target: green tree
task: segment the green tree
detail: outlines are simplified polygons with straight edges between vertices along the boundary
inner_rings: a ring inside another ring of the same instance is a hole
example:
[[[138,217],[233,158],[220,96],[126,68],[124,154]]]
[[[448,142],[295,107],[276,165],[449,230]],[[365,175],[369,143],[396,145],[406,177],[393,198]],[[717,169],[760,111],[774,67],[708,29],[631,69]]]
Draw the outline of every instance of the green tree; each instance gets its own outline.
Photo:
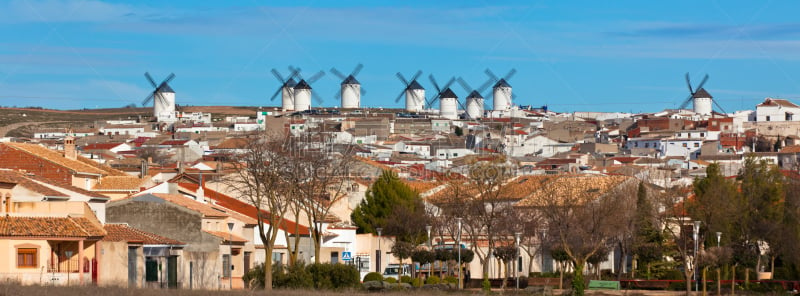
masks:
[[[655,218],[656,213],[647,195],[647,190],[644,183],[640,181],[637,193],[636,209],[634,220],[634,235],[632,248],[636,260],[646,267],[646,276],[650,280],[651,272],[651,264],[662,259],[663,253],[663,235],[656,226]]]
[[[454,133],[455,135],[460,137],[463,136],[463,129],[460,127],[456,126],[454,129]]]
[[[417,213],[422,214],[424,210],[418,194],[400,180],[396,174],[386,169],[372,186],[367,190],[365,199],[356,207],[351,215],[352,222],[358,227],[357,233],[376,233],[375,229],[379,227],[386,229],[385,234],[391,235],[395,235],[402,241],[410,241],[411,233],[422,233],[421,229],[411,229],[404,233],[404,228],[399,226],[397,223],[414,222],[407,219],[393,219],[398,215],[414,215]]]
[[[768,243],[771,249],[779,249],[781,242],[778,236],[781,230],[784,218],[784,207],[783,177],[777,166],[770,164],[765,160],[757,161],[752,155],[745,158],[744,165],[738,177],[741,183],[741,204],[746,208],[736,220],[739,229],[743,229],[744,235],[739,238],[741,242],[763,241]],[[759,255],[755,267],[760,269],[763,263]]]

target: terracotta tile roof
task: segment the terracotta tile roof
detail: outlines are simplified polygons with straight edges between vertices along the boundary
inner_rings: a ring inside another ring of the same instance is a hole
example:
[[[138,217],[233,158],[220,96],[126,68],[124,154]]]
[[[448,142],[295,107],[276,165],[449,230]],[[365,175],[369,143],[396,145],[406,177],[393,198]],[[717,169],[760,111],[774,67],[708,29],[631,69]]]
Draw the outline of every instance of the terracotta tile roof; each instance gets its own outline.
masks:
[[[76,172],[96,174],[103,175],[108,174],[104,170],[77,160],[74,160],[64,157],[62,153],[48,149],[42,146],[33,144],[8,142],[1,144],[30,154],[34,157],[40,158],[51,162],[55,164]]]
[[[787,107],[800,108],[800,106],[797,105],[789,101],[784,99],[780,99],[766,98],[765,101],[757,105],[756,107],[771,106],[780,106]]]
[[[160,144],[160,145],[175,146],[180,146],[184,145],[191,140],[169,140],[161,143]]]
[[[557,203],[565,200],[577,198],[582,202],[593,200],[607,193],[620,185],[624,182],[631,179],[631,177],[615,175],[614,176],[604,175],[560,175],[552,179],[539,189],[534,191],[526,198],[517,203],[516,206],[542,206],[554,199]]]
[[[4,170],[0,170],[0,183],[6,183],[17,184],[27,189],[40,194],[47,196],[56,196],[67,197],[68,195],[50,188],[34,181],[29,178],[21,173],[16,171]]]
[[[419,193],[424,193],[438,186],[444,184],[441,182],[435,182],[415,181],[403,180],[403,182],[413,190]]]
[[[46,237],[101,237],[106,235],[105,231],[87,218],[81,217],[26,217],[0,216],[0,236]]]
[[[201,214],[205,217],[229,217],[223,210],[215,208],[210,205],[199,202],[182,195],[178,194],[149,193],[145,194],[136,195],[118,200],[117,202],[128,200],[141,201],[147,201],[148,196],[164,200],[185,208],[195,211]]]
[[[95,198],[104,199],[109,199],[109,197],[105,195],[78,187],[74,186],[70,183],[57,181],[52,179],[48,179],[40,176],[31,175],[31,176],[26,175],[26,177],[37,182],[49,184],[58,187],[74,192],[91,197]]]
[[[107,234],[102,240],[103,241],[137,243],[141,243],[147,245],[184,245],[184,243],[179,241],[154,234],[131,227],[126,224],[107,224],[103,226]]]
[[[257,220],[248,216],[244,215],[232,210],[228,210],[225,212],[233,218],[238,220],[248,225],[257,225]],[[204,198],[208,198],[216,201],[222,197],[232,198],[228,196],[203,186],[204,190]],[[180,186],[193,192],[195,192],[199,189],[199,185],[194,183],[179,183],[179,187]],[[221,205],[217,204],[221,207]]]
[[[118,191],[138,191],[142,183],[142,179],[134,176],[127,175],[125,176],[110,176],[102,177],[92,190],[99,191],[105,191],[109,190]]]
[[[206,196],[215,201],[218,206],[244,215],[253,219],[258,219],[258,213],[255,207],[243,201],[223,194],[212,194],[206,193]],[[293,235],[309,235],[310,233],[309,228],[285,218],[279,228]],[[262,210],[262,215],[269,215],[269,212]],[[208,190],[206,186],[204,190]],[[189,182],[187,186],[191,185]],[[198,186],[195,183],[194,186]]]
[[[792,145],[784,147],[778,152],[781,153],[800,153],[800,145]]]
[[[203,230],[203,231],[223,239],[222,243],[226,245],[229,241],[233,243],[238,243],[243,244],[247,242],[248,242],[248,240],[239,236],[230,234],[231,233],[217,231]]]
[[[94,144],[89,144],[82,147],[82,150],[86,151],[87,150],[109,150],[114,148],[123,144],[124,143],[92,143]]]

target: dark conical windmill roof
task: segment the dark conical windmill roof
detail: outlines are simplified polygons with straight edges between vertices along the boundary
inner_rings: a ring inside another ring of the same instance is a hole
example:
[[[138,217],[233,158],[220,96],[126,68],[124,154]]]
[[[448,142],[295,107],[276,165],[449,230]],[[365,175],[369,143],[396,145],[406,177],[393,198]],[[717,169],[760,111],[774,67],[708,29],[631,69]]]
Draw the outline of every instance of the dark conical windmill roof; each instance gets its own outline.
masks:
[[[353,75],[349,75],[341,84],[359,85],[360,85],[359,81],[357,80],[356,79]]]
[[[301,79],[294,87],[294,89],[312,89],[310,85],[303,79]]]
[[[166,93],[175,93],[173,89],[166,83],[163,83],[158,87],[157,92]]]
[[[424,90],[424,88],[415,80],[414,80],[408,85],[407,89],[416,90]]]
[[[293,78],[289,78],[284,84],[283,87],[288,87],[292,88],[297,85],[297,83]]]
[[[502,87],[506,87],[510,88],[511,87],[505,79],[501,79],[492,87],[495,88]]]
[[[713,98],[704,88],[700,88],[694,93],[692,97],[695,98]]]
[[[458,98],[454,92],[449,88],[448,88],[444,90],[440,95],[441,98]]]
[[[474,99],[478,98],[482,99],[483,98],[481,94],[478,91],[474,90],[466,97],[469,99]]]

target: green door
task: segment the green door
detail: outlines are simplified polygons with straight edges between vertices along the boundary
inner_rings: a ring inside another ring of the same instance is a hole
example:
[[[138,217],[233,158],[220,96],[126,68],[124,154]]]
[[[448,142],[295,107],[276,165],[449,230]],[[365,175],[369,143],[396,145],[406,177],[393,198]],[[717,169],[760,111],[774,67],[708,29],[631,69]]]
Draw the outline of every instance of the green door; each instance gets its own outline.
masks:
[[[178,256],[170,256],[168,257],[167,268],[167,275],[168,287],[171,288],[178,288],[177,273],[177,265],[178,267],[177,260]]]

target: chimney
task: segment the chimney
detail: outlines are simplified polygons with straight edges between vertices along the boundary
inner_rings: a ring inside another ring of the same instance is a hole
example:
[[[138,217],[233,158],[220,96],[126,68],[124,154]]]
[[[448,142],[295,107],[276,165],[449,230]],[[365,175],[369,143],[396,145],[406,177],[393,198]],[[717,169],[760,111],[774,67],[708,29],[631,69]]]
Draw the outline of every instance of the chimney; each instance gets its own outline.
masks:
[[[199,187],[197,191],[196,192],[197,197],[196,197],[198,201],[204,202],[205,200],[205,195],[203,185],[204,187],[204,182],[202,172],[200,174],[200,178]]]
[[[77,159],[77,152],[75,144],[75,139],[73,136],[67,135],[64,139],[64,155],[66,158],[74,160]]]

